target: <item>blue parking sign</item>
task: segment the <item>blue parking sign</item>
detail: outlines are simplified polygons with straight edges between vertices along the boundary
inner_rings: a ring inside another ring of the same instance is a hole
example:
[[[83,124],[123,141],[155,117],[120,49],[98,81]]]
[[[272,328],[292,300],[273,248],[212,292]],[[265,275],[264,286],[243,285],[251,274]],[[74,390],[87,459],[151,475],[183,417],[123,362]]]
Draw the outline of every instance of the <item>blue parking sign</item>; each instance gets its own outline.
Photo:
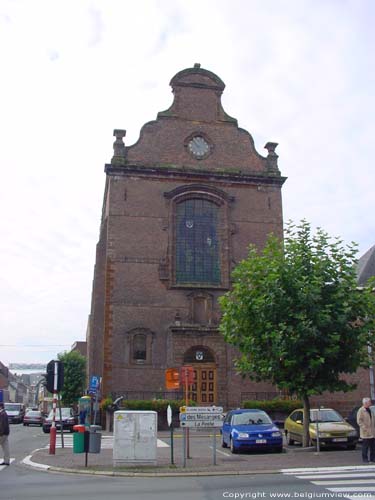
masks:
[[[95,375],[93,375],[90,380],[89,391],[91,393],[96,393],[99,388],[100,384],[100,377]]]

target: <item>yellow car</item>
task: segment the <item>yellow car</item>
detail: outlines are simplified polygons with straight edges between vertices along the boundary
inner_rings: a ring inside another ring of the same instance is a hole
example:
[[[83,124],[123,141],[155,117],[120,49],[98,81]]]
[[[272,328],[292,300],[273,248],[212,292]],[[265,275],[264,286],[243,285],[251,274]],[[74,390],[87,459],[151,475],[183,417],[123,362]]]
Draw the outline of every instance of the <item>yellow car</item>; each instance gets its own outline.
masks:
[[[344,420],[344,419],[337,411],[329,408],[323,408],[319,409],[310,409],[310,423],[309,427],[310,439],[310,445],[316,446],[317,440],[317,426],[319,433],[319,438],[320,446],[333,446],[344,447],[351,450],[355,449],[358,439],[356,429]],[[287,444],[292,445],[297,442],[302,444],[303,434],[303,409],[297,409],[290,414],[285,421],[284,426],[284,430]]]

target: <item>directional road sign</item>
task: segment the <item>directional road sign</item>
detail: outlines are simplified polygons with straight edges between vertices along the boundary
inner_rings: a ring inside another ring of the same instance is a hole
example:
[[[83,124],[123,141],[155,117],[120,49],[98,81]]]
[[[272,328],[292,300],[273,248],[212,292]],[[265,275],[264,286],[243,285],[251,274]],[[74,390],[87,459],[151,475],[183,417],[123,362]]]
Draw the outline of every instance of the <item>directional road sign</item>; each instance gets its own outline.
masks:
[[[222,427],[222,419],[223,407],[217,407],[213,406],[211,407],[181,407],[180,410],[180,415],[179,415],[181,427],[193,427],[197,428],[218,427]]]

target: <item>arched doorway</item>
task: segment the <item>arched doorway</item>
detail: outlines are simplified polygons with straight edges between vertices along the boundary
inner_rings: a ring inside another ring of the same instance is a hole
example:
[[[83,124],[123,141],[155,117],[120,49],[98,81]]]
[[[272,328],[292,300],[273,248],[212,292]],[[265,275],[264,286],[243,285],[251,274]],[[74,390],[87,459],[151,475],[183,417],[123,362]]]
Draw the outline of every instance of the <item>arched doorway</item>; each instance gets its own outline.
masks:
[[[211,350],[203,346],[193,346],[186,351],[184,357],[184,365],[189,365],[193,367],[194,371],[194,382],[191,387],[190,398],[197,403],[197,405],[207,406],[216,404],[217,396],[217,392],[216,367],[215,358]]]

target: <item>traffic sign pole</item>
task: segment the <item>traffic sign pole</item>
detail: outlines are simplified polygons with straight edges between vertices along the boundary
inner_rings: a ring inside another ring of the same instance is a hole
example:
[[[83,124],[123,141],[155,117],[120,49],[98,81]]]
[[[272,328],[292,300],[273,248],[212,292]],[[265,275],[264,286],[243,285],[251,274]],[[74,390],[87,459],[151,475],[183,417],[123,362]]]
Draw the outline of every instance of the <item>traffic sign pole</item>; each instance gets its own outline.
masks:
[[[185,403],[187,407],[188,405],[188,370],[189,369],[185,368]],[[187,458],[191,458],[190,455],[189,435],[189,429],[186,429],[185,433],[186,443],[186,454]]]
[[[213,428],[213,464],[216,465],[216,430],[217,429]]]
[[[58,362],[54,360],[54,373],[53,396],[53,412],[52,425],[50,429],[50,441],[49,454],[55,454],[56,446],[56,412],[57,398],[58,376]],[[62,425],[62,422],[59,423]]]
[[[184,436],[183,437],[183,466],[185,469],[186,465],[186,433],[187,429],[185,426],[183,429]]]
[[[174,465],[174,455],[173,436],[173,421],[172,410],[170,405],[168,405],[167,410],[167,421],[169,426],[171,430],[171,445],[170,443],[171,451],[171,464]]]

